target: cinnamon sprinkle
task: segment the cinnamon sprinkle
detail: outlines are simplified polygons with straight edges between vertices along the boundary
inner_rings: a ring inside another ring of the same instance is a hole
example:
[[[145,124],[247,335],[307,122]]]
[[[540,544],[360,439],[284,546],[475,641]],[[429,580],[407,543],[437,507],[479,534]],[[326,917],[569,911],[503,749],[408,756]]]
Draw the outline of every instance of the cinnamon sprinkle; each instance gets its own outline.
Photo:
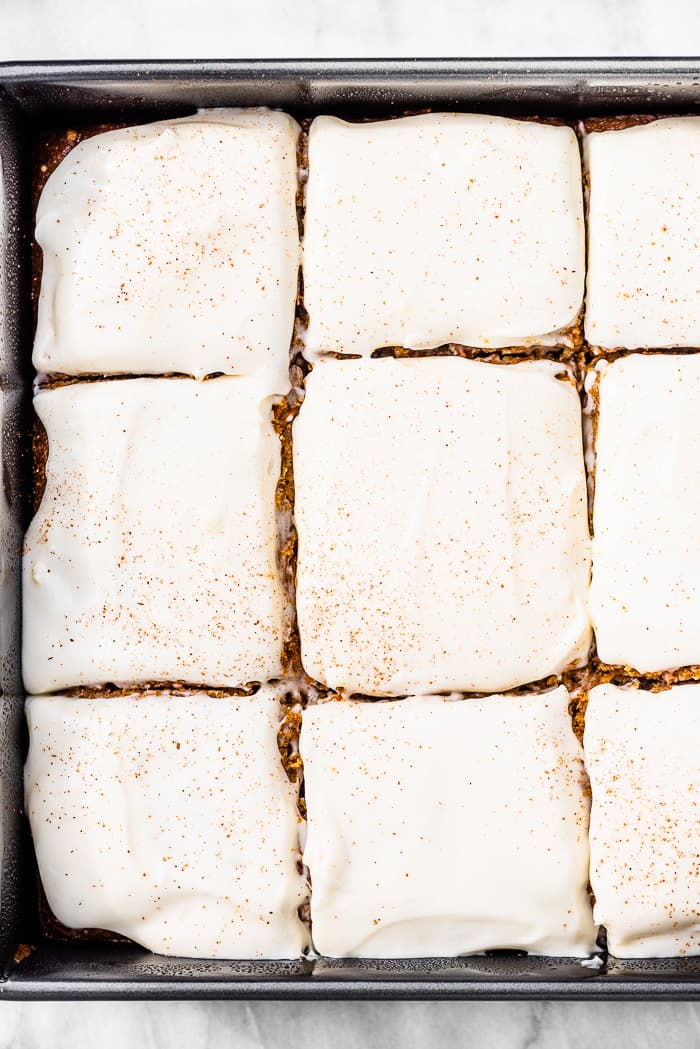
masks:
[[[298,686],[282,700],[283,717],[278,737],[280,757],[289,778],[300,785],[299,810],[304,819],[303,764],[297,747],[304,704],[343,698],[304,675],[300,657],[300,643],[294,600],[296,572],[297,537],[293,521],[294,485],[292,454],[292,425],[303,401],[305,381],[311,367],[302,355],[303,333],[308,319],[304,305],[302,275],[300,271],[295,329],[290,350],[291,392],[274,409],[273,422],[281,443],[281,470],[275,493],[279,520],[279,563],[289,602],[289,618],[283,650],[283,670]],[[515,694],[535,693],[564,684],[573,695],[569,706],[574,734],[582,740],[588,690],[600,683],[624,684],[658,692],[682,682],[700,681],[700,664],[661,673],[641,675],[630,666],[611,666],[600,662],[593,646],[587,665],[511,690]],[[599,359],[612,360],[633,352],[651,353],[660,351],[599,350],[583,341],[583,310],[567,334],[572,345],[559,348],[504,348],[495,353],[452,344],[428,351],[411,351],[395,346],[374,351],[373,357],[393,356],[400,357],[455,356],[507,364],[543,358],[569,362],[574,370],[576,384],[583,397],[583,378]],[[46,132],[40,135],[34,153],[32,194],[34,209],[48,176],[78,143],[94,135],[131,125],[127,123],[113,123]],[[153,682],[136,689],[107,684],[97,688],[65,689],[66,696],[104,698],[136,693],[145,696],[161,693],[165,688],[176,695],[202,691],[212,696],[249,695],[255,691],[258,683],[247,683],[236,689],[195,688],[177,683]],[[40,930],[49,940],[130,942],[123,937],[102,930],[66,928],[53,915],[38,883]],[[36,511],[44,491],[48,442],[44,427],[35,419],[32,437],[32,506]],[[579,122],[580,134],[624,128],[657,120],[659,115],[592,118]],[[298,153],[299,171],[297,210],[300,234],[304,226],[304,188],[308,159],[308,121],[303,121]],[[32,238],[31,297],[35,318],[41,277],[41,251]],[[75,382],[112,381],[129,377],[72,376],[52,375],[44,381],[49,385],[63,385]],[[593,407],[590,412],[593,447],[597,436],[597,389],[589,391]],[[595,478],[595,465],[587,464],[591,509]],[[675,354],[699,352],[692,350],[673,350]],[[554,119],[542,122],[568,123]],[[24,947],[22,959],[31,949]]]

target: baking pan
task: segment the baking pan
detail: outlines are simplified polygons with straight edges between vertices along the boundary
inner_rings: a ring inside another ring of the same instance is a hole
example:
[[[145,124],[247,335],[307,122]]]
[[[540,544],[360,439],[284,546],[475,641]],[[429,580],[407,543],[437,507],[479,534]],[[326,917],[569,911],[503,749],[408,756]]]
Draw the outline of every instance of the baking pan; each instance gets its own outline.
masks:
[[[263,61],[39,63],[0,64],[0,400],[2,471],[0,518],[0,996],[18,999],[103,998],[505,998],[700,999],[700,958],[623,962],[602,958],[588,962],[529,957],[506,951],[471,958],[397,961],[227,962],[157,957],[131,944],[93,941],[62,943],[44,939],[39,928],[35,865],[22,808],[22,767],[26,748],[19,650],[21,537],[30,513],[31,306],[30,301],[31,149],[42,129],[157,118],[187,113],[198,107],[263,105],[286,108],[299,117],[320,112],[374,116],[428,108],[569,117],[632,113],[700,113],[700,59]]]

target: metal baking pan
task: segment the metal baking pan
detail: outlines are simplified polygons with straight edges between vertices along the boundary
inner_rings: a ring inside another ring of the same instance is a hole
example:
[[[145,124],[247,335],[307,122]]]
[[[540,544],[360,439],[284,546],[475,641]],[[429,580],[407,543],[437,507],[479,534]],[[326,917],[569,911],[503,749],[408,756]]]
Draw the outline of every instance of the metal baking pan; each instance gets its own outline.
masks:
[[[18,999],[94,998],[399,998],[408,999],[491,998],[700,999],[700,959],[654,960],[624,963],[608,959],[598,965],[501,953],[471,958],[399,961],[233,962],[175,959],[156,956],[130,944],[95,941],[56,942],[41,936],[34,860],[22,808],[21,777],[26,745],[19,651],[21,538],[30,513],[31,306],[30,301],[31,147],[41,129],[147,119],[190,112],[196,107],[267,105],[306,115],[324,112],[377,116],[427,107],[569,117],[633,113],[700,112],[700,59],[264,61],[120,62],[0,64],[0,388],[2,472],[0,512],[0,996]]]

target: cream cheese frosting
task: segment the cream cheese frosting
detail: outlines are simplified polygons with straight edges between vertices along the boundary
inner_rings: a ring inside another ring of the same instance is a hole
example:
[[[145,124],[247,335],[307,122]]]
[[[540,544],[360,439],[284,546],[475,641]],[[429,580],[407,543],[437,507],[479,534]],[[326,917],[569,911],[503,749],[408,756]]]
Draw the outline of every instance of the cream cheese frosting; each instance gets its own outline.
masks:
[[[299,251],[296,209],[298,125],[287,115],[277,111],[233,110],[203,111],[194,117],[111,131],[79,142],[48,179],[37,208],[36,238],[44,254],[34,361],[38,371],[70,374],[99,373],[149,374],[179,372],[199,377],[216,372],[260,377],[270,393],[282,394],[289,389],[288,360],[295,313]]]
[[[417,696],[392,702],[330,701],[304,710],[300,747],[304,766],[308,826],[304,857],[312,882],[312,931],[315,948],[323,955],[359,957],[451,956],[499,948],[520,948],[537,954],[582,957],[594,951],[595,933],[588,895],[588,806],[581,748],[572,731],[565,688],[547,694],[460,700]]]
[[[587,709],[584,740],[586,763],[593,793],[590,825],[591,885],[595,900],[595,919],[606,927],[610,954],[624,958],[669,957],[700,954],[700,822],[698,818],[698,739],[700,735],[700,684],[686,684],[656,694],[607,684],[592,689]]]
[[[281,707],[273,690],[264,688],[254,696],[215,698],[205,695],[70,699],[63,696],[30,698],[27,703],[30,745],[25,774],[26,804],[42,882],[51,909],[61,922],[75,928],[100,928],[117,932],[160,954],[217,958],[298,958],[307,938],[296,911],[306,896],[306,886],[297,869],[299,847],[296,791],[282,768],[276,743]]]
[[[700,662],[700,417],[700,359],[694,355],[659,354],[630,356],[598,365],[588,385],[596,385],[599,409],[596,442],[593,559],[590,605],[600,659],[606,662],[631,666],[640,672],[661,671]]]
[[[306,399],[294,424],[295,513],[298,535],[297,605],[303,667],[312,677],[334,688],[378,696],[437,691],[498,691],[555,674],[586,659],[591,636],[587,604],[590,558],[579,398],[561,365],[543,361],[506,365],[445,358],[320,361],[307,379]]]
[[[585,138],[584,153],[590,183],[588,264],[585,331],[589,343],[605,348],[631,348],[700,347],[700,117],[683,117],[664,119],[625,129],[591,133]]]
[[[285,605],[276,560],[275,488],[280,468],[280,447],[270,419],[271,404],[258,380],[225,377],[200,383],[189,379],[134,379],[70,385],[37,394],[34,404],[49,440],[45,494],[26,536],[23,572],[23,673],[27,690],[36,693],[105,682],[184,681],[193,684],[236,686],[248,681],[265,681],[280,675]]]
[[[380,347],[433,348],[449,342],[489,348],[569,342],[566,330],[576,322],[583,303],[585,256],[581,168],[577,141],[572,128],[484,115],[436,113],[376,122],[348,123],[327,115],[316,118],[311,125],[303,260],[305,305],[310,316],[305,351],[313,359],[322,353],[367,354]]]

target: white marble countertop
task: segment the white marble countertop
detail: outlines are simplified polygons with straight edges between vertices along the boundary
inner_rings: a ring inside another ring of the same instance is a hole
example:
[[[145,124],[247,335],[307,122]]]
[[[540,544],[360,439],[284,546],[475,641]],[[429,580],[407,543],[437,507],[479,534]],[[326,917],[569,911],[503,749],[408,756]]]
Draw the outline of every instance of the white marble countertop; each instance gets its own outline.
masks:
[[[498,1049],[605,1049],[609,1046],[659,1047],[666,1049],[688,1049],[700,1041],[700,1007],[683,1003],[659,1004],[629,1003],[496,1003],[451,1002],[379,1003],[364,1002],[256,1003],[207,1002],[203,1003],[81,1003],[3,1004],[0,1008],[0,1049],[116,1049],[276,1049],[295,1044],[314,1049]]]
[[[685,0],[509,0],[432,0],[427,4],[413,0],[256,0],[252,6],[240,0],[13,0],[0,0],[0,59],[62,58],[311,57],[497,56],[684,55],[700,51],[700,5]]]
[[[92,58],[472,56],[685,55],[700,51],[700,6],[681,0],[497,0],[433,0],[427,5],[407,0],[257,0],[253,6],[235,0],[0,0],[0,60]],[[195,1049],[278,1047],[296,1041],[306,1046],[348,1047],[487,1046],[497,1049],[592,1047],[630,1041],[638,1049],[663,1043],[667,1049],[695,1044],[700,1040],[700,1004],[530,1003],[84,1003],[0,1004],[0,1049],[110,1049],[128,1045],[138,1049],[184,1046]]]

